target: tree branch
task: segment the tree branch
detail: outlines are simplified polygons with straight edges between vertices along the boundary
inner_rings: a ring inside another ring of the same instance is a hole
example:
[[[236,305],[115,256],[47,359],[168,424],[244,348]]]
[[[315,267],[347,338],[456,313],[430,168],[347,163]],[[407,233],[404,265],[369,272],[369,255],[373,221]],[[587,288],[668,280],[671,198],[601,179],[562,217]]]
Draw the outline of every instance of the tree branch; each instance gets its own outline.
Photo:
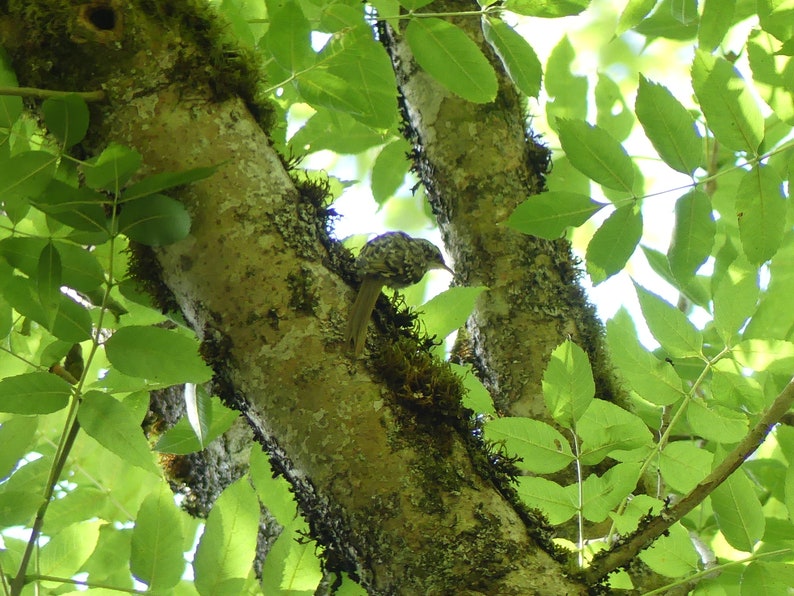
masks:
[[[600,581],[605,575],[626,564],[674,524],[701,503],[712,492],[740,467],[743,462],[759,447],[773,427],[790,409],[794,403],[794,378],[780,393],[752,429],[744,438],[704,480],[672,507],[666,510],[646,524],[635,534],[616,548],[599,555],[584,575],[589,584]]]
[[[85,92],[52,90],[29,87],[16,87],[0,86],[0,95],[10,96],[29,97],[37,99],[46,99],[56,97],[62,97],[68,95],[76,95],[88,102],[100,102],[106,100],[106,94],[103,90]]]

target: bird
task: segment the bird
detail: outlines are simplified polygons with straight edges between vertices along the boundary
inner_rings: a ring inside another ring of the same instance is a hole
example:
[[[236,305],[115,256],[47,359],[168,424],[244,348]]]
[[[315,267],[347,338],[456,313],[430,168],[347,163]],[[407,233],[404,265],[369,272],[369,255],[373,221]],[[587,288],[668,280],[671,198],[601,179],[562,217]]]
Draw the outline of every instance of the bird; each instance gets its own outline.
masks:
[[[447,266],[438,247],[426,239],[414,238],[403,232],[387,232],[367,242],[361,250],[356,262],[356,270],[362,282],[350,312],[345,335],[345,342],[352,347],[356,358],[363,352],[368,323],[378,297],[383,287],[387,286],[393,289],[400,289],[416,283],[431,269],[444,269],[454,274],[453,270]]]

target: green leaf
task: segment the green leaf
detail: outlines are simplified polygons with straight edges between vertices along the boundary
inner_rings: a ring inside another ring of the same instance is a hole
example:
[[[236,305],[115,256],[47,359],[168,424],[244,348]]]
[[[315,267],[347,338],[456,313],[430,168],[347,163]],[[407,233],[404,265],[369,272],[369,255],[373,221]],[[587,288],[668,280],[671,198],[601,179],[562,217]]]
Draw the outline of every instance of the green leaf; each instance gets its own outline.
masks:
[[[696,128],[694,119],[689,112],[672,94],[666,87],[649,81],[641,75],[635,108],[637,116],[647,136],[660,156],[671,168],[689,175],[703,163],[702,139]]]
[[[326,149],[342,154],[358,154],[369,148],[381,145],[388,139],[387,135],[376,131],[356,120],[350,115],[329,110],[323,110],[314,114],[307,122],[289,141],[291,149],[299,153],[310,153]]]
[[[517,492],[522,499],[529,507],[541,510],[552,525],[559,525],[571,519],[576,513],[578,509],[577,505],[578,501],[574,493],[556,483],[544,478],[522,476],[517,479]]]
[[[489,392],[474,372],[473,368],[469,365],[464,366],[453,363],[449,363],[451,370],[461,378],[466,392],[462,399],[464,406],[469,408],[478,414],[485,414],[496,417],[496,413],[492,398]]]
[[[679,199],[676,203],[673,233],[667,256],[671,271],[676,278],[683,285],[694,277],[697,270],[706,260],[710,256],[716,231],[716,226],[709,197],[702,191],[694,189]]]
[[[765,526],[764,514],[752,483],[742,471],[733,474],[712,492],[710,497],[717,523],[726,540],[733,548],[747,552],[752,552],[755,548],[758,541],[763,537]]]
[[[595,392],[595,386],[588,357],[582,349],[570,340],[566,340],[553,351],[543,376],[542,385],[545,403],[555,421],[567,428],[574,428],[577,422],[592,402]]]
[[[165,195],[153,194],[140,199],[125,202],[122,207],[118,219],[119,232],[125,234],[131,239],[149,246],[162,246],[174,243],[185,238],[189,234],[191,222],[189,214],[182,203]]]
[[[677,402],[685,395],[682,386],[682,382],[672,365],[656,358],[640,344],[630,316],[625,309],[621,308],[612,319],[607,322],[607,339],[610,349],[610,354],[614,363],[629,383],[630,388],[646,401],[658,405],[670,405]]]
[[[553,240],[561,237],[568,227],[578,227],[603,208],[605,204],[595,202],[588,196],[576,193],[563,191],[548,191],[531,197],[519,205],[508,218],[507,225],[523,233]]]
[[[723,359],[715,364],[712,371],[711,392],[720,403],[737,410],[742,409],[751,413],[760,412],[766,404],[762,388],[757,379],[746,376],[737,362],[731,359]]]
[[[764,130],[764,120],[759,107],[745,82],[731,64],[724,59],[697,50],[692,70],[692,77],[694,90],[709,127],[719,141],[731,150],[742,151],[755,155],[763,138]]]
[[[422,305],[421,309],[424,313],[423,319],[425,323],[428,335],[443,338],[463,326],[473,310],[476,301],[479,296],[486,288],[482,286],[472,287],[464,287],[460,286],[448,289]]]
[[[558,123],[559,135],[562,147],[573,166],[596,182],[610,188],[632,194],[635,174],[631,160],[622,146],[604,130],[583,121],[560,119]]]
[[[64,148],[72,147],[84,138],[88,128],[89,114],[86,102],[76,94],[69,94],[47,99],[43,102],[42,107],[46,126],[63,144]]]
[[[619,505],[621,501],[635,489],[640,471],[640,464],[630,463],[620,463],[610,469],[599,478],[596,474],[592,474],[586,478],[582,485],[583,500],[582,507],[584,518],[597,523],[603,521],[608,516],[609,512]],[[572,492],[578,491],[577,485],[572,485],[566,488]]]
[[[201,383],[209,381],[212,376],[212,371],[203,361],[198,353],[198,342],[193,338],[188,338],[176,332],[156,327],[129,326],[119,329],[105,344],[105,350],[108,359],[115,368],[124,374],[152,380],[164,385],[171,385],[188,382]]]
[[[733,344],[745,322],[754,312],[759,294],[759,285],[758,270],[744,259],[739,257],[729,266],[727,274],[717,281],[717,286],[713,293],[714,326],[729,348]]]
[[[306,72],[299,77],[295,83],[300,94],[306,102],[315,107],[322,107],[342,112],[359,119],[365,116],[367,109],[364,98],[355,93],[343,78],[322,70],[315,69]]]
[[[789,232],[785,238],[781,248],[772,259],[768,266],[769,274],[771,279],[766,290],[761,296],[760,302],[756,311],[743,334],[745,338],[785,337],[794,326],[794,309],[790,309],[791,299],[794,294],[794,241],[794,233]]]
[[[136,516],[131,542],[130,570],[137,579],[146,583],[151,590],[159,590],[173,587],[180,581],[185,565],[185,559],[183,553],[183,534],[180,513],[174,502],[174,495],[165,483],[160,483],[157,489],[143,500]]]
[[[595,286],[622,270],[633,253],[641,237],[643,225],[641,211],[638,204],[630,204],[619,208],[609,216],[596,232],[588,245],[586,253],[586,268]]]
[[[98,520],[84,523],[70,525],[57,534],[44,546],[40,548],[40,553],[37,557],[37,572],[43,575],[68,578],[77,573],[80,568],[94,550],[98,539],[100,527],[104,522]]]
[[[664,254],[660,252],[643,245],[640,247],[643,254],[654,272],[672,286],[678,289],[690,300],[695,304],[703,307],[708,310],[710,302],[712,298],[708,283],[711,279],[703,275],[697,275],[682,284],[672,273],[668,257]]]
[[[706,403],[701,399],[693,399],[689,404],[686,413],[688,423],[696,435],[710,441],[729,444],[739,442],[747,433],[749,423],[746,415],[724,407],[712,402]]]
[[[525,16],[529,16],[545,18],[555,18],[579,14],[589,6],[591,0],[506,0],[504,7],[505,9]]]
[[[761,165],[754,167],[743,175],[736,197],[736,209],[742,246],[747,257],[752,263],[761,263],[771,258],[779,248],[785,231],[787,227],[786,220],[787,202],[782,192],[782,181],[773,167]]]
[[[777,374],[789,374],[794,368],[794,343],[787,341],[772,339],[747,339],[733,347],[732,353],[737,362],[742,366],[758,372],[767,370]]]
[[[52,327],[59,308],[61,295],[62,273],[61,258],[58,250],[52,242],[47,242],[39,255],[36,279],[39,301],[50,322],[49,327]]]
[[[34,372],[3,378],[0,382],[0,411],[4,412],[27,415],[46,414],[60,410],[67,405],[71,394],[71,386],[61,378],[48,372]]]
[[[44,523],[43,532],[47,535],[52,535],[75,523],[105,516],[106,506],[110,504],[111,500],[106,490],[102,490],[93,486],[78,484],[78,486],[59,498],[50,502]]]
[[[53,322],[39,303],[31,281],[19,276],[13,276],[4,289],[4,295],[9,304],[19,313],[34,320],[47,328],[55,337],[71,344],[78,343],[91,338],[92,328],[92,321],[88,310],[68,297],[62,294],[57,310],[57,315]]]
[[[694,38],[697,32],[697,24],[695,21],[685,25],[680,20],[675,18],[674,11],[675,2],[680,0],[662,0],[657,7],[651,16],[646,18],[634,28],[635,32],[645,36],[648,38],[646,45],[655,39],[659,37],[676,40],[690,40]]]
[[[785,41],[794,36],[794,6],[790,0],[759,0],[757,4],[757,10],[760,23],[762,29],[770,33],[781,41]]]
[[[220,402],[220,398],[213,396],[210,400],[204,415],[209,424],[203,438],[203,442],[199,441],[193,426],[186,417],[181,418],[177,423],[160,437],[154,448],[161,453],[180,454],[187,454],[202,450],[214,440],[228,430],[239,416],[239,412],[226,407]]]
[[[249,473],[253,484],[260,500],[267,503],[268,510],[280,525],[287,527],[295,520],[298,515],[297,506],[292,493],[290,483],[281,475],[274,477],[268,456],[261,449],[251,449]]]
[[[461,29],[443,20],[435,18],[412,19],[406,28],[405,37],[418,64],[440,83],[462,98],[475,103],[487,103],[494,100],[498,89],[496,76],[493,68],[477,46]]]
[[[483,430],[485,439],[498,444],[502,442],[508,454],[514,455],[524,459],[515,464],[522,468],[537,474],[549,474],[557,472],[571,464],[574,460],[568,441],[562,434],[551,426],[541,421],[520,417],[503,417],[488,421],[485,425]]]
[[[620,35],[639,24],[648,14],[656,4],[657,0],[629,0],[619,18],[615,33],[616,37]]]
[[[51,181],[55,171],[57,157],[44,151],[27,151],[11,157],[8,161],[0,170],[0,197],[5,204],[13,200],[34,199],[40,196]]]
[[[79,230],[90,232],[97,232],[104,235],[108,235],[108,218],[105,213],[103,205],[108,199],[102,194],[86,187],[76,188],[58,180],[53,179],[42,194],[32,202],[35,207],[57,221]]]
[[[593,399],[577,425],[576,430],[581,439],[581,460],[584,465],[596,465],[608,456],[619,459],[617,451],[630,451],[651,444],[653,437],[647,426],[640,417],[612,403],[599,399]]]
[[[687,25],[696,21],[698,17],[697,6],[697,0],[672,0],[671,5],[673,18],[685,25]]]
[[[13,526],[27,526],[33,519],[44,500],[40,492],[32,488],[28,491],[8,490],[0,491],[0,527],[7,528]]]
[[[316,55],[311,46],[311,26],[298,3],[291,0],[288,0],[269,16],[270,24],[267,34],[268,47],[276,62],[290,74],[307,68],[314,64]]]
[[[669,577],[683,577],[700,571],[700,558],[687,531],[679,522],[670,527],[668,532],[656,539],[650,547],[639,554],[639,558],[652,570],[657,573]]]
[[[0,428],[0,444],[3,448],[0,452],[0,482],[10,475],[21,459],[29,450],[34,441],[39,419],[34,416],[14,416],[4,420]],[[0,396],[0,409],[4,400]]]
[[[23,111],[23,106],[22,97],[5,95],[0,95],[0,128],[10,129],[17,120]],[[11,66],[9,57],[4,51],[0,51],[0,85],[10,87],[18,87],[19,85],[15,74]],[[0,136],[1,141],[3,136]]]
[[[125,184],[140,167],[143,157],[136,151],[118,144],[111,143],[100,155],[89,161],[88,165],[84,167],[85,183],[91,188],[99,190],[107,190],[113,193],[118,193]]]
[[[635,123],[635,118],[626,101],[620,86],[607,75],[599,73],[595,89],[596,117],[596,124],[618,141],[623,141],[630,135]]]
[[[709,52],[713,51],[722,41],[730,28],[733,22],[736,0],[704,0],[702,14],[698,31],[698,46],[703,50]]]
[[[546,103],[547,120],[555,131],[558,126],[558,120],[566,118],[583,120],[587,115],[588,80],[586,76],[573,75],[573,64],[577,54],[568,38],[564,36],[552,51],[547,62],[545,73],[545,90],[550,99]]]
[[[754,560],[744,570],[740,582],[742,594],[786,594],[794,584],[794,572],[790,563]]]
[[[214,505],[207,520],[206,527],[197,547],[193,565],[195,577],[195,587],[201,596],[237,596],[242,592],[241,588],[250,571],[255,555],[257,534],[260,520],[259,503],[246,477],[242,477],[224,490]]]
[[[155,174],[147,177],[131,185],[122,193],[121,200],[122,203],[164,191],[172,188],[189,184],[209,177],[215,174],[219,166],[218,165],[193,168],[179,172],[167,172]]]
[[[430,4],[433,0],[400,0],[399,4],[408,10],[416,10]]]
[[[541,87],[542,67],[534,50],[526,40],[511,27],[499,19],[488,17],[483,22],[483,32],[486,40],[494,49],[499,57],[512,81],[520,91],[529,97],[538,97]]]
[[[360,111],[351,113],[357,120],[368,126],[381,129],[391,129],[395,122],[397,113],[397,89],[395,77],[391,62],[382,44],[375,41],[369,27],[356,27],[332,38],[330,43],[333,47],[331,51],[339,50],[324,62],[329,73],[343,80],[347,85],[348,93],[356,97],[354,102]]]
[[[80,246],[65,242],[54,241],[53,245],[61,256],[62,270],[62,284],[81,292],[89,292],[99,287],[104,281],[104,270],[97,260],[93,253]],[[11,237],[0,240],[0,254],[14,267],[31,278],[36,278],[40,256],[48,242],[46,238],[28,237]]]
[[[100,391],[90,391],[84,394],[78,413],[78,419],[82,428],[101,445],[128,463],[154,474],[159,474],[159,468],[155,465],[152,453],[139,422],[125,404]]]
[[[655,294],[648,291],[635,283],[635,288],[640,304],[643,315],[652,334],[671,357],[700,357],[702,353],[703,338],[701,334],[681,311],[671,305]]]
[[[372,168],[371,181],[371,188],[374,199],[379,205],[383,205],[398,189],[404,183],[409,171],[410,165],[408,154],[412,149],[405,139],[398,139],[384,146],[375,160]]]

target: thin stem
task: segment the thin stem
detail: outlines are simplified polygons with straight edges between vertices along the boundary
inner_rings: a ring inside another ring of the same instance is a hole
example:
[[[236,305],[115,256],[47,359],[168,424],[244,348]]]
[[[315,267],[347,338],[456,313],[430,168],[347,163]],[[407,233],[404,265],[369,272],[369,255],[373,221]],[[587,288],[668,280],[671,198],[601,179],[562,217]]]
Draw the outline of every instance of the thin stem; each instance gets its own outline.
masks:
[[[736,470],[762,443],[775,424],[788,412],[794,403],[794,379],[792,379],[769,407],[750,431],[708,476],[676,504],[650,520],[646,524],[617,547],[598,556],[584,575],[585,579],[592,584],[596,583],[609,573],[631,561],[640,551],[647,547],[674,524],[701,503]]]
[[[147,590],[140,590],[132,588],[119,587],[107,584],[73,579],[74,578],[68,578],[44,575],[32,575],[29,579],[44,581],[48,581],[83,586],[91,588],[100,588],[108,590],[131,594],[144,594],[148,592]]]
[[[578,440],[576,433],[572,429],[572,440],[576,457],[575,462],[576,466],[578,497],[577,517],[578,527],[578,560],[579,568],[584,568],[584,542],[583,505],[583,479],[582,470]]]
[[[52,90],[28,87],[18,87],[0,86],[0,95],[26,97],[32,97],[38,99],[45,99],[75,94],[88,102],[100,102],[106,100],[105,92],[100,90],[87,92],[65,91]]]

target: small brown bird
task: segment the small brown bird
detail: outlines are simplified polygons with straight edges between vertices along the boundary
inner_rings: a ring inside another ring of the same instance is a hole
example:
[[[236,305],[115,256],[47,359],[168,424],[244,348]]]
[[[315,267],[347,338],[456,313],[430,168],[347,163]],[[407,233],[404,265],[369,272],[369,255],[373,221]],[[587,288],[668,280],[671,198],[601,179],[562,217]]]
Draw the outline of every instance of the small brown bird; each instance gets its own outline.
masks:
[[[368,323],[375,304],[383,286],[400,289],[418,282],[431,269],[443,269],[454,273],[444,262],[442,254],[436,246],[427,240],[413,238],[402,232],[388,232],[371,240],[362,248],[356,263],[357,271],[362,281],[359,291],[350,312],[345,338],[347,343],[352,344],[355,356],[359,356],[363,351]]]

